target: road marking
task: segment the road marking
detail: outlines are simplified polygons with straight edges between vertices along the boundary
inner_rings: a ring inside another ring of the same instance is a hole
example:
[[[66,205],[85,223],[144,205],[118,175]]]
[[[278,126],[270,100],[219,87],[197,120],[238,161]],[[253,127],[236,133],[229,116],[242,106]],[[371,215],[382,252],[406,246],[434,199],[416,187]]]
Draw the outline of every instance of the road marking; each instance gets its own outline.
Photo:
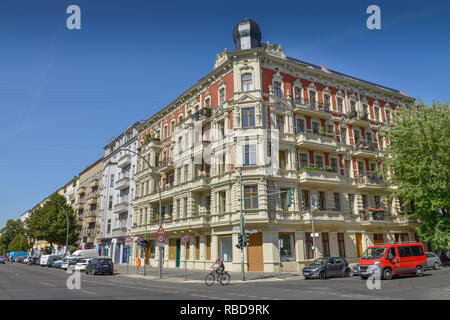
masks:
[[[52,287],[55,287],[55,285],[43,282],[38,282],[41,284]]]
[[[84,290],[80,290],[78,291],[82,292],[93,295],[97,295],[97,293],[89,292]]]

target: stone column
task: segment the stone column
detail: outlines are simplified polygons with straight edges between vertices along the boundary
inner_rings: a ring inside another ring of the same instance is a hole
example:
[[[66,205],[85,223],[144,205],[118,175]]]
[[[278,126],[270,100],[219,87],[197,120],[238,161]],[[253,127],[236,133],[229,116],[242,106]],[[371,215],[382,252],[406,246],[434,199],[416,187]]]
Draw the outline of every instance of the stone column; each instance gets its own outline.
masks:
[[[201,262],[200,263],[201,269],[204,270],[206,269],[206,262],[205,264],[206,258],[206,236],[203,235],[199,237],[200,242],[199,247],[200,253],[199,258]]]
[[[295,254],[297,265],[297,270],[301,270],[305,265],[304,260],[306,260],[305,251],[305,233],[303,232],[295,232]]]
[[[330,256],[334,256],[339,257],[339,248],[338,243],[337,232],[329,232],[329,240],[330,252]]]
[[[279,262],[278,238],[278,232],[274,231],[263,231],[262,235],[263,241],[263,254],[264,272],[278,272]]]
[[[219,254],[218,249],[218,236],[216,235],[211,235],[211,260],[213,261],[217,260],[216,259]]]

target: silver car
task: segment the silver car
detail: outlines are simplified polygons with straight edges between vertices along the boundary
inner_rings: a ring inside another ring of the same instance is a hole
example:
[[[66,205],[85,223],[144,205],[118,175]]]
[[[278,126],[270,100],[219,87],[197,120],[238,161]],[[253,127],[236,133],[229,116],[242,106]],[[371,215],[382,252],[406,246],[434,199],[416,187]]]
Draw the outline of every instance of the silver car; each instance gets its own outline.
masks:
[[[426,255],[428,267],[429,269],[433,268],[436,270],[438,270],[439,269],[441,264],[442,264],[440,259],[435,253],[431,252],[426,252]]]

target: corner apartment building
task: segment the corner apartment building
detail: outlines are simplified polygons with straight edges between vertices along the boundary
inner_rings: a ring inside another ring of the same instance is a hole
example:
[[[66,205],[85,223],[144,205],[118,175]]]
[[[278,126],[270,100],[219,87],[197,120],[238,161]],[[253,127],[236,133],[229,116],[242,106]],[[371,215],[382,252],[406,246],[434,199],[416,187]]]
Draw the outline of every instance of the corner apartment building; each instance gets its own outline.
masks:
[[[258,24],[246,18],[232,30],[236,49],[219,53],[212,71],[170,104],[145,122],[139,132],[139,151],[157,171],[157,178],[143,161],[139,158],[135,178],[137,195],[133,205],[135,211],[133,236],[150,239],[150,248],[146,253],[134,243],[133,258],[144,257],[146,262],[157,266],[156,234],[161,216],[166,234],[163,259],[165,267],[180,267],[187,261],[188,268],[207,269],[218,255],[224,260],[227,270],[240,271],[240,249],[236,248],[238,241],[241,191],[240,174],[242,178],[243,205],[246,229],[252,232],[244,254],[246,271],[277,272],[280,262],[284,271],[299,270],[313,259],[312,218],[315,224],[317,256],[343,256],[354,263],[368,246],[380,242],[414,240],[416,223],[403,216],[404,209],[398,199],[388,201],[386,186],[376,170],[381,164],[379,159],[389,142],[379,132],[394,120],[395,110],[401,104],[410,105],[414,100],[399,90],[392,89],[286,56],[280,45],[261,42],[261,34]],[[287,207],[286,193],[293,189],[293,206]],[[163,209],[159,212],[158,184],[161,188]],[[181,238],[185,235],[191,236],[186,248]]]
[[[128,263],[130,248],[125,242],[125,238],[131,231],[133,215],[134,212],[131,204],[134,198],[136,187],[133,179],[137,169],[137,159],[138,137],[138,130],[142,122],[137,122],[125,130],[121,135],[111,141],[104,149],[103,165],[104,167],[102,181],[100,211],[100,232],[97,239],[99,248],[102,255],[111,257],[115,263]],[[133,152],[127,152],[122,149],[127,149]]]
[[[79,174],[79,182],[77,192],[77,196],[74,207],[76,216],[76,226],[80,237],[76,243],[79,248],[84,249],[91,249],[95,247],[97,242],[96,240],[98,229],[98,220],[100,201],[101,182],[103,169],[103,159],[100,158],[84,170]]]
[[[74,210],[77,194],[77,190],[79,182],[79,179],[76,175],[75,177],[58,190],[57,193],[65,197],[68,205],[72,207]]]

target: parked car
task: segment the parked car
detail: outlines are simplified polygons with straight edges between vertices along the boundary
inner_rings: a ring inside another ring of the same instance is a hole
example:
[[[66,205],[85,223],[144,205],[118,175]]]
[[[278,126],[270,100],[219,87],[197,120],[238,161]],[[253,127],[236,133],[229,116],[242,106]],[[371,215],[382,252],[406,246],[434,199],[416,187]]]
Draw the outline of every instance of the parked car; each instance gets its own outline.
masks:
[[[37,257],[29,257],[28,262],[27,260],[27,265],[38,264],[39,264],[39,259],[41,258]]]
[[[4,256],[0,256],[0,264],[5,264],[5,257]]]
[[[46,256],[42,256],[40,261],[40,265],[43,266],[51,267],[53,262],[54,261],[59,260],[63,257],[62,256],[56,255],[50,255]]]
[[[20,257],[16,257],[15,260],[16,263],[23,263],[24,259],[25,261],[26,256],[18,256]]]
[[[111,275],[113,275],[114,267],[114,265],[112,261],[109,257],[100,257],[98,258],[93,258],[87,266],[85,270],[86,274],[90,274],[94,275],[98,273],[103,273],[101,274],[107,273]]]
[[[379,268],[381,277],[384,279],[390,279],[394,276],[402,274],[415,274],[420,277],[422,276],[428,265],[424,249],[422,243],[396,243],[394,244],[382,244],[368,247],[363,254],[359,262],[359,270],[361,279],[366,279],[373,274]]]
[[[305,279],[316,278],[325,279],[329,277],[338,277],[343,276],[347,277],[351,275],[351,271],[347,261],[341,257],[323,257],[315,260],[309,265],[304,268],[302,272]]]
[[[74,258],[71,256],[64,258],[61,264],[61,268],[64,269],[68,269],[69,266],[74,265],[81,259],[77,258]]]
[[[97,258],[99,257],[98,250],[99,249],[88,249],[84,250],[76,250],[72,255],[71,253],[71,257],[75,257],[81,259],[86,259]]]
[[[64,259],[62,256],[62,258],[55,260],[52,262],[52,267],[57,268],[61,268],[63,261],[64,263]]]
[[[84,271],[85,271],[87,266],[90,262],[93,259],[83,259],[79,261],[78,261],[75,266],[75,270]]]
[[[433,268],[438,271],[442,263],[440,259],[435,253],[431,252],[426,252],[426,256],[427,260],[428,268]]]

